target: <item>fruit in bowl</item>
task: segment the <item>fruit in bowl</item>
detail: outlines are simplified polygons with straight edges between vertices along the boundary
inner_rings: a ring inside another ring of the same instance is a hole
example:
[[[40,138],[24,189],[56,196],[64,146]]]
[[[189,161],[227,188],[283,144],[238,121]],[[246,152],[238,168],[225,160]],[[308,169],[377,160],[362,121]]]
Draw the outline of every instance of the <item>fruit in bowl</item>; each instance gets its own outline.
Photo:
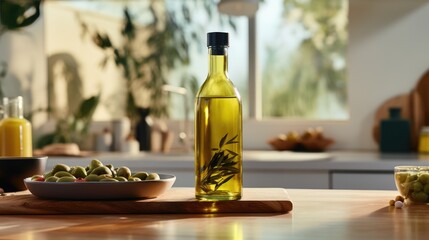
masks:
[[[394,169],[395,183],[397,188],[399,192],[405,199],[407,203],[416,204],[429,204],[429,166],[396,166]]]
[[[300,135],[298,132],[292,131],[286,134],[282,134],[276,137],[268,140],[268,144],[270,144],[275,150],[282,151],[286,150],[289,151],[312,152],[321,152],[325,151],[328,147],[334,143],[333,139],[325,137],[322,128],[308,128],[305,132]]]
[[[24,182],[30,192],[37,197],[49,199],[76,200],[102,200],[155,198],[162,194],[172,187],[176,179],[175,175],[151,172],[132,172],[127,166],[115,167],[111,164],[105,164],[97,159],[92,159],[88,166],[69,166],[65,164],[58,164],[48,171],[43,174],[34,175],[25,179]]]

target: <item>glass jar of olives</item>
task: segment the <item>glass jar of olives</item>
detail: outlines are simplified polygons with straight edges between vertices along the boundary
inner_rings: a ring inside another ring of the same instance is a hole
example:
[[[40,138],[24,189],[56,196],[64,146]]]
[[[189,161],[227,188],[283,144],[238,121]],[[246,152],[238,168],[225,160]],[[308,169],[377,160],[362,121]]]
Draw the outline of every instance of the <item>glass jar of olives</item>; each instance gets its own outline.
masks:
[[[394,169],[395,184],[399,192],[405,199],[407,203],[416,204],[429,204],[429,167],[425,166],[396,166]]]

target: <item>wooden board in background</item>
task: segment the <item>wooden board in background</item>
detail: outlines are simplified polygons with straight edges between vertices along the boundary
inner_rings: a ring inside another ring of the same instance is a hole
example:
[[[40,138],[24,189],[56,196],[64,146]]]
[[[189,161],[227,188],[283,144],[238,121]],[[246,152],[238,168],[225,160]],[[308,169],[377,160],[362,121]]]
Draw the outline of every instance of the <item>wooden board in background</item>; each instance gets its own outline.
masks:
[[[123,200],[71,201],[40,199],[28,192],[19,193],[12,195],[4,196],[0,196],[0,214],[22,214],[26,215],[47,214],[173,214],[179,213],[184,214],[225,213],[286,213],[292,210],[293,206],[288,194],[286,190],[281,188],[243,188],[243,199],[236,201],[220,201],[216,202],[202,201],[197,201],[194,196],[194,188],[173,188],[159,198],[139,200]]]
[[[429,124],[429,70],[428,70],[421,76],[415,87],[415,91],[419,96],[421,100],[421,109],[423,117],[422,116],[423,121],[423,125],[428,126]]]

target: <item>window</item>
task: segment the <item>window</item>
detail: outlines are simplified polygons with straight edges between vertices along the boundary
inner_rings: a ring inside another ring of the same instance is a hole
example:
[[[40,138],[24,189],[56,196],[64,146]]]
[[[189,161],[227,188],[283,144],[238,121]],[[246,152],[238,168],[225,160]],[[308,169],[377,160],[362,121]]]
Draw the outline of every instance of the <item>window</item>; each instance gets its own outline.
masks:
[[[218,22],[212,20],[218,17],[203,17],[206,10],[197,8],[194,13],[199,22],[209,22],[202,32],[221,30],[231,32],[231,42],[229,60],[229,72],[231,80],[235,83],[242,96],[243,102],[244,116],[249,118],[249,112],[255,112],[250,117],[266,119],[271,118],[289,118],[319,120],[344,120],[348,118],[347,100],[346,61],[345,51],[347,46],[347,0],[320,0],[314,1],[271,0],[261,2],[256,18],[256,24],[249,26],[246,17],[235,17],[231,18],[235,25],[234,29],[229,26],[220,26]],[[248,27],[256,28],[257,36],[256,47],[258,68],[256,80],[261,89],[249,88],[248,42]],[[204,81],[207,67],[206,50],[193,53],[189,69],[198,79],[199,86]],[[249,104],[249,90],[252,96],[261,96],[258,104]],[[216,10],[213,14],[220,14]],[[180,105],[173,108],[180,109]]]
[[[347,45],[347,0],[276,0],[262,1],[257,13],[255,25],[249,25],[248,17],[233,17],[220,14],[217,10],[217,1],[198,0],[190,1],[165,0],[165,4],[157,4],[161,9],[175,19],[188,42],[189,65],[183,64],[176,65],[167,76],[168,84],[175,86],[185,85],[191,91],[187,100],[187,109],[192,109],[196,85],[200,86],[207,76],[207,64],[206,32],[215,31],[230,31],[229,68],[230,77],[237,87],[242,97],[244,117],[268,119],[273,118],[290,118],[320,120],[343,120],[348,118],[345,50]],[[111,74],[117,70],[110,61],[103,72],[99,67],[104,55],[87,39],[80,38],[81,29],[75,17],[78,11],[84,20],[110,35],[113,41],[120,42],[119,36],[124,6],[128,6],[131,14],[139,25],[147,24],[150,14],[150,0],[142,1],[129,0],[119,1],[114,0],[101,3],[90,1],[81,1],[66,3],[46,4],[47,48],[48,56],[61,52],[70,52],[79,61],[84,96],[101,91],[105,101],[97,111],[94,119],[99,120],[113,118],[114,110],[120,108],[117,104],[113,108],[111,98],[123,101],[122,97],[116,98],[119,83],[112,81],[110,85],[100,84],[110,78],[121,78],[121,73]],[[256,89],[249,84],[248,46],[249,40],[249,29],[256,27],[257,76],[261,89]],[[185,109],[183,97],[179,94],[170,94],[170,111],[172,119],[184,119]],[[61,35],[52,34],[65,27],[64,23],[58,24],[56,15],[61,14],[63,21],[67,19],[70,31]],[[261,96],[257,105],[249,104],[249,96]],[[193,86],[183,83],[190,79],[198,83]],[[188,111],[188,119],[193,117],[192,111]],[[92,53],[90,58],[84,57],[85,53]],[[141,49],[147,47],[142,40]],[[87,49],[80,52],[76,49]],[[192,8],[192,15],[188,12]],[[89,83],[85,79],[92,79]]]
[[[261,3],[257,15],[257,23],[258,61],[260,65],[260,79],[262,87],[262,118],[280,117],[327,120],[342,120],[348,118],[346,86],[346,70],[345,51],[347,44],[347,0],[311,0],[303,1],[281,0],[272,0]]]

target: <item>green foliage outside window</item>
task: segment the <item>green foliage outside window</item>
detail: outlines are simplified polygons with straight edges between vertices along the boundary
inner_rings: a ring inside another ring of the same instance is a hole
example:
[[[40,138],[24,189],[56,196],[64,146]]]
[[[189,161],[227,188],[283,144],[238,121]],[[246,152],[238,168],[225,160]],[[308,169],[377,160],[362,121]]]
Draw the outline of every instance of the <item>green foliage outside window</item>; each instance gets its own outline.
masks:
[[[302,40],[297,49],[286,62],[276,48],[268,48],[267,52],[268,56],[263,73],[263,117],[290,117],[312,119],[329,119],[342,118],[347,108],[346,74],[345,59],[347,43],[347,0],[309,0],[305,1],[295,0],[283,0],[284,11],[283,16],[287,24],[298,24],[307,36]],[[336,117],[337,111],[332,109],[341,109]],[[324,114],[325,110],[330,114]],[[288,38],[283,40],[287,42]]]

